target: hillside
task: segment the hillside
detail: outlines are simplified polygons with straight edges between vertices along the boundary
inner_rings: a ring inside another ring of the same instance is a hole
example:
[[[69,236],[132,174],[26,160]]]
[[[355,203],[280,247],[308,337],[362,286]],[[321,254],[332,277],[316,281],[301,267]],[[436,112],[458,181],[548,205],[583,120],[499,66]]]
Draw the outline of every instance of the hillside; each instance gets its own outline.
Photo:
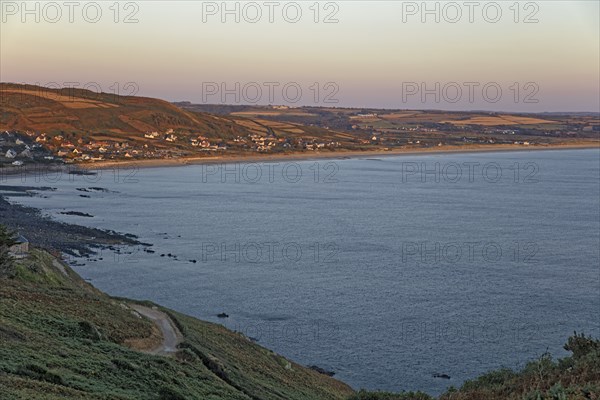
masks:
[[[0,132],[5,131],[0,137],[0,165],[17,161],[16,165],[63,160],[70,162],[85,162],[179,158],[265,153],[285,153],[321,149],[352,148],[359,141],[352,135],[307,124],[274,122],[261,118],[251,118],[243,116],[223,116],[187,110],[162,100],[135,96],[121,96],[109,93],[98,93],[88,90],[70,88],[50,89],[38,86],[7,83],[0,83]]]
[[[43,251],[33,250],[28,258],[17,261],[16,269],[10,271],[0,266],[0,385],[3,399],[37,399],[41,400],[88,399],[133,400],[144,399],[213,399],[236,400],[263,399],[267,400],[344,399],[353,392],[347,385],[294,363],[271,351],[255,344],[241,334],[232,332],[219,325],[201,321],[158,307],[170,316],[183,335],[183,342],[173,357],[148,354],[142,351],[152,347],[162,338],[154,323],[133,311],[134,301],[112,298],[98,291],[83,281],[71,270]],[[139,303],[152,308],[151,303]]]
[[[183,110],[168,102],[157,99],[133,96],[120,96],[109,93],[98,93],[88,90],[70,88],[52,89],[31,85],[0,83],[0,130],[28,130],[52,133],[53,132],[84,134],[104,134],[110,137],[126,139],[133,135],[133,139],[138,139],[145,132],[157,131],[162,132],[170,129],[201,133],[208,137],[222,137],[245,133],[244,129],[234,123],[230,119],[203,113],[195,113]]]
[[[288,360],[274,352],[257,345],[241,334],[227,330],[223,326],[198,320],[151,303],[107,296],[84,281],[72,270],[44,251],[32,248],[27,258],[10,263],[2,255],[5,247],[0,246],[0,387],[3,400],[31,399],[48,400],[134,400],[141,399],[164,400],[321,400],[434,400],[429,395],[419,392],[398,394],[361,391],[357,393],[343,383]],[[451,388],[438,399],[443,400],[600,400],[600,341],[574,334],[564,347],[574,355],[555,361],[547,353],[530,362],[520,371],[505,369],[491,372],[465,383],[458,389]],[[148,313],[165,317],[177,337],[177,345],[167,350],[164,326],[145,317]]]
[[[161,160],[200,160],[206,157],[215,158],[297,154],[330,156],[332,152],[396,151],[401,152],[502,147],[506,149],[535,146],[597,146],[600,121],[596,115],[513,115],[476,112],[457,112],[270,106],[232,106],[198,105],[185,102],[173,104],[158,99],[102,93],[73,88],[49,89],[40,86],[0,83],[0,166],[29,167],[33,164],[78,163],[103,163],[108,166],[123,162]]]

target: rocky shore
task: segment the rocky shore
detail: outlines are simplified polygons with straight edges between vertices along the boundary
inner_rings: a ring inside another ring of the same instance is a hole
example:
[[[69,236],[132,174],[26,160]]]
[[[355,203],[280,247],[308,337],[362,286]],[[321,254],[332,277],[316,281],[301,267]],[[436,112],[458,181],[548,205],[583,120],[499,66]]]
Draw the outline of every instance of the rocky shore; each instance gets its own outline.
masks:
[[[50,187],[29,187],[0,185],[0,222],[27,238],[33,246],[45,249],[54,253],[63,253],[73,256],[82,256],[86,257],[95,254],[98,249],[106,248],[117,245],[142,245],[134,235],[124,234],[109,230],[101,230],[57,221],[43,214],[37,209],[9,202],[5,196],[7,192],[13,194],[28,196],[35,192],[54,190]]]

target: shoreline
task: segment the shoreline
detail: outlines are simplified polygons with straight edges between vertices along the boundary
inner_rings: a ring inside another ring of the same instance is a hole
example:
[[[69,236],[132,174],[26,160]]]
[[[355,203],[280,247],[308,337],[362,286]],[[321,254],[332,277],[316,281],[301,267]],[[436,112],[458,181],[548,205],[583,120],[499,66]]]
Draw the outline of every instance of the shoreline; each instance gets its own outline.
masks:
[[[112,250],[119,246],[150,246],[150,244],[140,242],[136,236],[128,233],[117,232],[113,230],[94,228],[79,223],[63,222],[47,215],[44,209],[23,205],[16,201],[11,201],[9,197],[22,196],[31,196],[30,191],[53,191],[54,188],[47,186],[16,186],[0,184],[0,221],[11,229],[27,238],[33,246],[41,248],[54,254],[58,252],[66,256],[88,258],[97,253],[97,251],[106,248]]]
[[[297,161],[322,160],[334,160],[356,158],[368,156],[405,156],[457,154],[507,152],[562,150],[600,149],[600,142],[581,143],[529,146],[505,145],[452,147],[448,146],[436,147],[415,150],[411,149],[376,150],[356,151],[352,150],[346,151],[299,153],[247,155],[238,154],[232,155],[224,155],[205,157],[185,157],[173,159],[155,159],[107,161],[88,163],[70,164],[86,171],[113,169],[117,167],[136,168],[148,168],[177,167],[195,165],[225,163],[254,162]]]

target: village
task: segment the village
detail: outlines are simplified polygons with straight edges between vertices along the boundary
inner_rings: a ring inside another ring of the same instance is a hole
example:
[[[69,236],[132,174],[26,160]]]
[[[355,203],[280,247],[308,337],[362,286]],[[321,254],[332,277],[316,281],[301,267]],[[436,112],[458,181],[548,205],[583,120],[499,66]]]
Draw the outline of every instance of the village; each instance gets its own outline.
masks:
[[[0,133],[0,165],[18,167],[28,163],[56,163],[57,159],[50,150],[41,144],[36,142],[32,135],[22,134],[15,132],[4,131]]]
[[[294,123],[283,122],[287,117],[279,116],[270,121],[268,116],[262,116],[259,124],[253,120],[236,120],[237,129],[226,134],[221,132],[203,132],[192,128],[168,127],[158,130],[127,132],[111,130],[95,131],[36,131],[32,130],[0,132],[0,167],[21,167],[30,164],[73,164],[128,160],[171,159],[219,155],[270,154],[325,152],[340,150],[366,151],[370,150],[415,149],[435,148],[451,146],[494,145],[535,146],[548,145],[557,140],[596,137],[600,126],[593,118],[583,119],[576,123],[569,121],[551,130],[531,117],[512,117],[516,122],[512,125],[497,125],[496,117],[483,117],[461,116],[451,124],[444,119],[450,116],[432,113],[428,118],[419,117],[406,122],[402,113],[381,115],[375,112],[351,111],[335,114],[326,110],[317,110],[325,124],[314,124],[309,113],[300,116],[296,113],[289,117]],[[489,125],[478,125],[473,123],[494,123]],[[523,124],[529,120],[537,124]],[[276,111],[288,111],[278,107]],[[503,116],[503,120],[509,120],[509,116]]]
[[[295,137],[294,138],[278,137],[271,133],[265,135],[251,134],[230,139],[210,138],[198,133],[178,132],[171,128],[162,132],[152,131],[141,134],[130,134],[125,137],[103,135],[100,139],[97,135],[68,133],[51,133],[27,131],[4,131],[0,136],[0,165],[17,167],[35,163],[89,163],[112,160],[143,159],[163,159],[224,152],[239,153],[247,152],[270,153],[290,151],[313,151],[338,148],[342,144],[334,141],[323,142]]]

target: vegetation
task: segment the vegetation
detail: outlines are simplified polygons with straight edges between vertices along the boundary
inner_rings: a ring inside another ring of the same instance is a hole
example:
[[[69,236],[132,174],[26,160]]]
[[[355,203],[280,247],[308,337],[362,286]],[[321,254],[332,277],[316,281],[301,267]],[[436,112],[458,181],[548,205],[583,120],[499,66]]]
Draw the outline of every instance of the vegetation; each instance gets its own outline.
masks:
[[[600,400],[600,341],[575,333],[568,340],[564,347],[567,350],[573,352],[573,356],[554,361],[550,354],[546,353],[536,360],[529,362],[521,371],[517,372],[507,369],[503,369],[491,372],[471,381],[465,382],[460,390],[450,389],[439,400],[476,400],[480,399],[501,400],[507,399],[532,400]]]
[[[205,322],[159,307],[169,315],[185,338],[174,357],[152,355],[139,351],[141,342],[161,339],[155,325],[132,310],[132,300],[111,298],[80,279],[74,272],[44,251],[32,249],[28,258],[12,260],[13,274],[0,277],[0,384],[3,400],[22,399],[60,400],[67,399],[120,400],[148,399],[153,400],[217,399],[224,400],[290,400],[319,399],[362,400],[433,400],[432,396],[419,392],[393,393],[356,391],[341,382],[294,363],[275,353],[259,346],[239,333],[232,332],[219,325]],[[442,400],[518,399],[523,400],[600,400],[600,341],[576,333],[566,343],[565,348],[573,355],[555,362],[548,353],[526,365],[522,371],[498,370],[466,382],[458,389],[452,388],[438,398]],[[0,228],[0,241],[8,245],[12,237],[7,228]],[[155,306],[147,301],[141,305]]]
[[[374,392],[360,391],[352,396],[347,400],[434,400],[433,397],[421,392],[409,392],[397,394],[384,392]]]
[[[14,238],[14,232],[10,231],[8,228],[3,225],[0,225],[0,277],[5,276],[12,276],[14,273],[14,260],[9,250],[12,245],[16,244]]]
[[[66,266],[60,265],[46,252],[33,249],[29,258],[15,261],[16,273],[13,278],[0,277],[0,385],[3,399],[38,399],[42,400],[85,399],[127,400],[150,399],[162,400],[199,399],[247,400],[252,399],[344,399],[353,392],[347,385],[289,361],[277,354],[255,344],[240,334],[229,331],[222,326],[201,321],[166,310],[175,320],[185,338],[180,351],[173,357],[156,356],[134,350],[136,342],[156,336],[154,324],[134,313],[128,306],[130,301],[112,298],[98,291],[82,280]]]
[[[573,356],[554,361],[548,353],[544,354],[538,359],[530,362],[519,372],[508,369],[502,369],[488,373],[474,380],[465,382],[460,389],[450,388],[447,392],[440,396],[438,400],[594,400],[600,399],[600,341],[575,332],[568,340],[564,349],[573,352]],[[379,392],[369,392],[361,391],[352,395],[348,400],[434,400],[434,398],[420,392],[410,392],[398,394]]]

